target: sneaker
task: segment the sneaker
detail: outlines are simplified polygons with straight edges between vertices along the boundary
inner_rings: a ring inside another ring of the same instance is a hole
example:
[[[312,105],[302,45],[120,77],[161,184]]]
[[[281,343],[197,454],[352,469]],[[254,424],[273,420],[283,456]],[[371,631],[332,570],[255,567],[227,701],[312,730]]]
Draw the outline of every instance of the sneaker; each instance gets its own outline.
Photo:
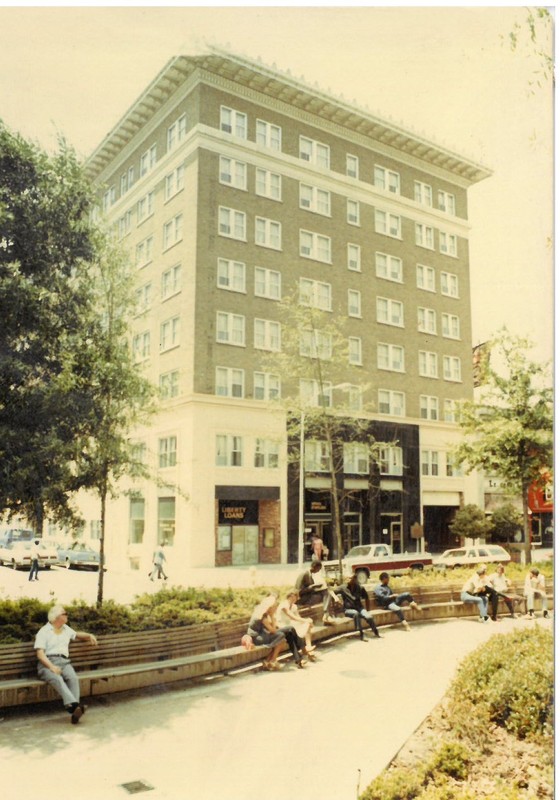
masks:
[[[308,660],[304,659],[301,659],[301,660],[297,662],[297,667],[300,669],[302,669],[308,665]]]
[[[79,705],[72,711],[71,718],[71,724],[75,725],[76,724],[78,723],[80,719],[84,712],[82,708],[83,707]]]

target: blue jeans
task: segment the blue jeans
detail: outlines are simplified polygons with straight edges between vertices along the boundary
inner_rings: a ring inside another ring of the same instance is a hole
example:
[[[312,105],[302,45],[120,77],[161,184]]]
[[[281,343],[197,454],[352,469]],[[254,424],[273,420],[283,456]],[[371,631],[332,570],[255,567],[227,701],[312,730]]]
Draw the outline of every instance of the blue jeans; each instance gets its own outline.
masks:
[[[50,656],[49,659],[54,665],[62,668],[62,674],[58,675],[53,672],[42,664],[38,663],[38,675],[40,679],[51,685],[62,698],[64,705],[67,706],[80,701],[80,685],[79,680],[69,660],[59,656]]]
[[[465,603],[474,603],[478,605],[479,613],[480,617],[484,618],[488,616],[488,598],[484,595],[473,595],[467,592],[463,591],[461,594],[461,601]]]
[[[348,617],[353,619],[355,628],[360,634],[360,638],[363,639],[364,637],[362,625],[362,619],[366,620],[374,634],[377,636],[379,635],[377,628],[374,622],[372,613],[363,609],[359,611],[355,609],[345,609],[344,614]]]
[[[401,609],[401,605],[406,602],[410,603],[414,600],[410,593],[401,593],[395,597],[395,599],[388,604],[387,609],[393,611],[401,622],[405,621],[404,620],[404,614]]]

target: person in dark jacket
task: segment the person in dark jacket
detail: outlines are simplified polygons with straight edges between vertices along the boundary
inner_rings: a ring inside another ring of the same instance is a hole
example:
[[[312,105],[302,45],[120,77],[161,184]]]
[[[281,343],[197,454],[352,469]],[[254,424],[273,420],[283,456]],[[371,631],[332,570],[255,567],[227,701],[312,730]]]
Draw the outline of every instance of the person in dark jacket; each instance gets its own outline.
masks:
[[[412,608],[419,610],[422,609],[414,600],[411,594],[406,592],[399,594],[393,593],[389,585],[389,574],[383,571],[380,575],[380,582],[374,589],[374,594],[378,605],[383,608],[393,611],[406,630],[410,632],[410,626],[405,619],[401,606],[406,603]]]
[[[299,574],[296,580],[296,588],[299,594],[298,605],[307,606],[321,603],[323,610],[323,624],[334,624],[334,619],[330,612],[332,607],[332,597],[324,578],[324,571],[321,562],[317,560],[310,563],[309,568]]]
[[[373,615],[369,608],[369,600],[367,592],[358,582],[356,574],[353,574],[348,580],[347,584],[335,588],[335,592],[340,596],[344,606],[344,615],[354,620],[355,629],[359,632],[360,640],[367,641],[364,636],[362,621],[365,620],[370,627],[373,633],[376,638],[381,638],[377,628],[373,619]]]

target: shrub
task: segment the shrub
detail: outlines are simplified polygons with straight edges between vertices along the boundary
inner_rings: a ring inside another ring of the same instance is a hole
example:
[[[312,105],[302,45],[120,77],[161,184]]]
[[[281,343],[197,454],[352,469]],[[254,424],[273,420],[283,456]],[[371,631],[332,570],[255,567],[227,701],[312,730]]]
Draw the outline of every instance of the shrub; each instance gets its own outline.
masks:
[[[433,777],[440,773],[458,780],[465,780],[468,774],[469,768],[472,761],[470,751],[463,743],[452,741],[443,744],[432,757],[427,768],[427,777]]]
[[[420,770],[397,768],[381,774],[374,780],[360,796],[360,800],[416,800],[419,796],[422,790],[424,776],[423,771]]]

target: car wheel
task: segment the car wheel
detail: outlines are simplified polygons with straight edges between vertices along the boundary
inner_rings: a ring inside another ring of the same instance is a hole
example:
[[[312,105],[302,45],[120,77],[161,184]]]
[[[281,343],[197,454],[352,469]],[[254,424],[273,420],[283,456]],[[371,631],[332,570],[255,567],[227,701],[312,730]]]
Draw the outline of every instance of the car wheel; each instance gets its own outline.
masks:
[[[453,569],[461,569],[462,567],[463,566],[459,564],[455,564],[453,567]]]
[[[409,573],[413,574],[416,572],[420,572],[424,570],[424,565],[422,564],[412,564],[409,569]]]
[[[367,571],[362,569],[356,571],[356,575],[357,581],[359,585],[364,585],[367,581],[369,577],[369,575]]]

